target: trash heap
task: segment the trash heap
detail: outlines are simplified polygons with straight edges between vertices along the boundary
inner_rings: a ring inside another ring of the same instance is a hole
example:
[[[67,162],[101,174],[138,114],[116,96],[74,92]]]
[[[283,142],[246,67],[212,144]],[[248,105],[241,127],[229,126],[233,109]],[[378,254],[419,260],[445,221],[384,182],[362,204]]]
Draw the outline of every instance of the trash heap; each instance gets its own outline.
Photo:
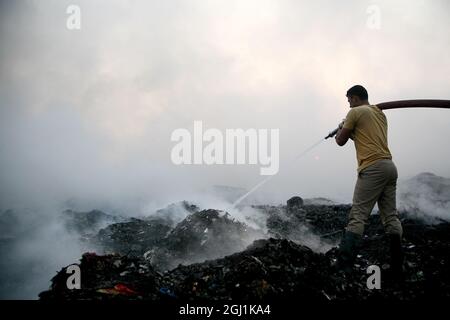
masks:
[[[347,216],[351,207],[350,205],[307,205],[290,207],[289,204],[285,207],[255,206],[253,207],[264,211],[268,213],[267,226],[269,233],[277,237],[288,238],[299,229],[299,226],[303,226],[316,235],[325,236],[331,239],[335,239],[340,238],[342,232],[347,222]]]
[[[164,238],[171,229],[170,225],[168,225],[166,221],[156,218],[152,220],[145,220],[132,218],[131,221],[113,224],[101,229],[96,236],[92,239],[92,243],[97,247],[102,248],[101,253],[116,253],[136,257],[142,256],[149,248],[153,248],[161,245]]]
[[[408,215],[407,211],[400,214],[404,230],[405,270],[405,280],[402,285],[387,276],[389,257],[388,243],[378,215],[371,216],[363,241],[362,247],[354,265],[354,273],[348,277],[334,267],[338,251],[335,247],[322,253],[291,239],[296,229],[305,229],[321,241],[337,244],[342,234],[350,207],[346,205],[312,205],[296,199],[285,206],[256,206],[252,208],[265,213],[267,227],[265,232],[248,227],[245,223],[234,220],[226,212],[210,209],[191,213],[174,226],[155,217],[151,219],[135,220],[125,223],[114,224],[99,232],[97,241],[114,254],[99,255],[92,253],[84,254],[79,264],[81,272],[81,289],[67,289],[68,274],[65,267],[53,278],[50,289],[40,294],[40,299],[130,299],[158,301],[185,301],[248,300],[271,301],[279,299],[348,300],[396,299],[402,300],[450,298],[450,222],[435,219],[432,224]],[[381,267],[381,290],[367,288],[367,268],[370,264]],[[133,249],[133,253],[126,252]]]
[[[143,219],[151,221],[157,220],[171,227],[173,227],[184,219],[190,214],[191,214],[201,210],[198,206],[187,201],[182,201],[175,203],[173,203],[164,208],[157,210],[155,213],[148,217]]]
[[[174,207],[170,206],[164,209],[158,210],[156,214],[143,219],[131,218],[130,221],[112,224],[101,230],[91,239],[91,243],[94,248],[99,248],[99,254],[119,254],[134,257],[143,257],[150,262],[155,269],[162,271],[172,269],[179,264],[187,264],[222,257],[244,249],[256,239],[265,238],[264,234],[234,219],[226,212],[215,210],[202,210],[189,214],[174,226],[176,222],[182,214],[175,211],[175,216],[167,213],[174,213]],[[189,210],[195,207],[189,206]],[[162,216],[163,212],[167,216]]]
[[[87,235],[96,232],[107,224],[119,222],[122,218],[110,215],[99,210],[93,210],[85,212],[81,212],[72,210],[65,210],[62,214],[62,218],[65,225],[68,230],[72,232],[77,232],[83,235]]]
[[[164,237],[160,246],[150,249],[143,255],[157,270],[168,270],[173,268],[180,264],[184,264],[193,263],[225,256],[244,249],[256,239],[264,237],[263,234],[241,222],[235,220],[226,212],[210,209],[197,212],[188,216]]]
[[[39,295],[41,300],[74,300],[92,300],[115,299],[122,300],[142,298],[152,300],[160,298],[158,288],[160,287],[161,275],[154,271],[152,267],[148,265],[144,259],[140,258],[113,254],[109,255],[100,256],[94,253],[84,253],[80,261],[79,266],[81,271],[80,284],[81,289],[68,289],[67,283],[69,278],[67,267],[62,269],[52,280],[52,284],[50,290],[44,292]]]

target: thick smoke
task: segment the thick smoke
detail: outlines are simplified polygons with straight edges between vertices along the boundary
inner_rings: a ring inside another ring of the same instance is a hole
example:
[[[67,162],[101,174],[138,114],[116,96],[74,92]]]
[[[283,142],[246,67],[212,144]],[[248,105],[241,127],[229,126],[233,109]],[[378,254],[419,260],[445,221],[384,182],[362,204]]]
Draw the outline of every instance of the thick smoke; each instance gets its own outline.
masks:
[[[1,258],[0,279],[0,298],[5,299],[36,299],[39,291],[49,286],[50,280],[62,266],[70,264],[77,260],[80,254],[91,249],[82,245],[80,241],[80,235],[75,233],[70,234],[65,227],[59,210],[48,208],[30,209],[23,208],[5,211],[0,215],[2,235],[0,253]]]
[[[240,128],[280,129],[280,172],[246,203],[280,205],[293,195],[330,198],[339,202],[350,202],[355,176],[354,148],[339,149],[331,142],[323,144],[286,171],[284,164],[336,126],[348,110],[344,92],[355,82],[369,86],[374,102],[416,97],[419,88],[421,97],[448,98],[450,56],[441,53],[449,51],[447,1],[438,1],[426,8],[420,3],[405,1],[393,5],[387,1],[379,2],[383,18],[380,31],[366,28],[367,4],[356,0],[347,4],[329,2],[238,0],[228,1],[76,1],[81,10],[81,30],[67,30],[67,8],[74,1],[0,1],[0,188],[1,240],[0,297],[36,299],[36,293],[46,288],[52,275],[63,266],[76,261],[83,251],[96,249],[85,246],[77,233],[69,232],[61,216],[65,210],[86,211],[97,209],[117,217],[146,217],[171,203],[187,200],[202,208],[229,211],[233,218],[265,233],[265,217],[255,207],[232,208],[223,188],[206,191],[213,185],[227,185],[248,190],[262,180],[258,168],[250,165],[232,166],[176,166],[170,161],[171,133],[177,128],[192,130],[193,120],[202,120],[206,127],[222,130]],[[389,113],[391,146],[398,165],[407,176],[430,170],[442,176],[450,176],[447,146],[449,131],[447,110],[416,112]],[[443,202],[436,201],[428,187],[404,203],[441,218],[448,217],[448,193],[442,195]],[[317,238],[308,235],[308,230],[300,230],[291,237],[322,251]],[[189,213],[175,208],[174,219],[179,222]],[[425,123],[435,129],[426,136],[418,129]],[[415,144],[406,144],[405,131]],[[441,155],[430,159],[429,154]]]

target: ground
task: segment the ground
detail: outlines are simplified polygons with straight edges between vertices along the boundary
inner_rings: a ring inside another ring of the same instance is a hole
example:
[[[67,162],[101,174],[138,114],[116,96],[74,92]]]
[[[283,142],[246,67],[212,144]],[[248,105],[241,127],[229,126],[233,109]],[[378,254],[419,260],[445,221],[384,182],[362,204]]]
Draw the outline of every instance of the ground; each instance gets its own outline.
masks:
[[[264,216],[265,228],[250,227],[241,221],[236,221],[228,213],[212,209],[201,210],[193,206],[186,217],[177,223],[156,217],[113,224],[89,239],[104,249],[98,253],[85,253],[78,264],[81,271],[81,290],[68,290],[66,283],[69,276],[64,268],[53,278],[51,288],[39,295],[42,300],[65,299],[124,299],[162,301],[258,301],[270,301],[301,298],[320,301],[335,300],[410,300],[450,298],[450,257],[450,223],[443,220],[426,221],[406,212],[399,212],[404,229],[405,271],[404,283],[388,277],[389,252],[386,238],[378,215],[372,215],[366,230],[362,246],[351,276],[342,274],[335,266],[337,247],[351,206],[331,204],[325,205],[304,204],[297,201],[295,206],[255,206],[251,208]],[[381,268],[381,289],[368,289],[367,284],[367,268],[372,264]]]

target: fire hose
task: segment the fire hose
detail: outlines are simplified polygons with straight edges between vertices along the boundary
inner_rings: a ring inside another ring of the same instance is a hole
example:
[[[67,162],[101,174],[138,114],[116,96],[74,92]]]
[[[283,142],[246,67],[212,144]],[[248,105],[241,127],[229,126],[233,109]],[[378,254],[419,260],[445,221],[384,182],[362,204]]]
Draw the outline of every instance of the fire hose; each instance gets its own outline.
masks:
[[[443,108],[450,109],[450,100],[444,100],[427,99],[423,100],[405,100],[386,102],[376,104],[379,109],[384,110],[394,109],[409,108]],[[326,139],[330,138],[335,136],[338,131],[339,131],[340,127],[338,127],[329,133],[325,138]]]

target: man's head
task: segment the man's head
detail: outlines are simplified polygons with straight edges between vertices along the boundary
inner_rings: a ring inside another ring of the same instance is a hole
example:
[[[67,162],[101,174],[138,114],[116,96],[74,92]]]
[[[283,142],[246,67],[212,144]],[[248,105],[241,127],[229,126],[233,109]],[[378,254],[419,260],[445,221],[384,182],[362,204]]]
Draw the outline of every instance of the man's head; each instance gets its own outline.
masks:
[[[368,99],[368,95],[367,91],[363,86],[359,85],[355,85],[348,90],[346,95],[348,99],[349,105],[350,103],[350,108],[356,107],[362,105],[369,104]]]

